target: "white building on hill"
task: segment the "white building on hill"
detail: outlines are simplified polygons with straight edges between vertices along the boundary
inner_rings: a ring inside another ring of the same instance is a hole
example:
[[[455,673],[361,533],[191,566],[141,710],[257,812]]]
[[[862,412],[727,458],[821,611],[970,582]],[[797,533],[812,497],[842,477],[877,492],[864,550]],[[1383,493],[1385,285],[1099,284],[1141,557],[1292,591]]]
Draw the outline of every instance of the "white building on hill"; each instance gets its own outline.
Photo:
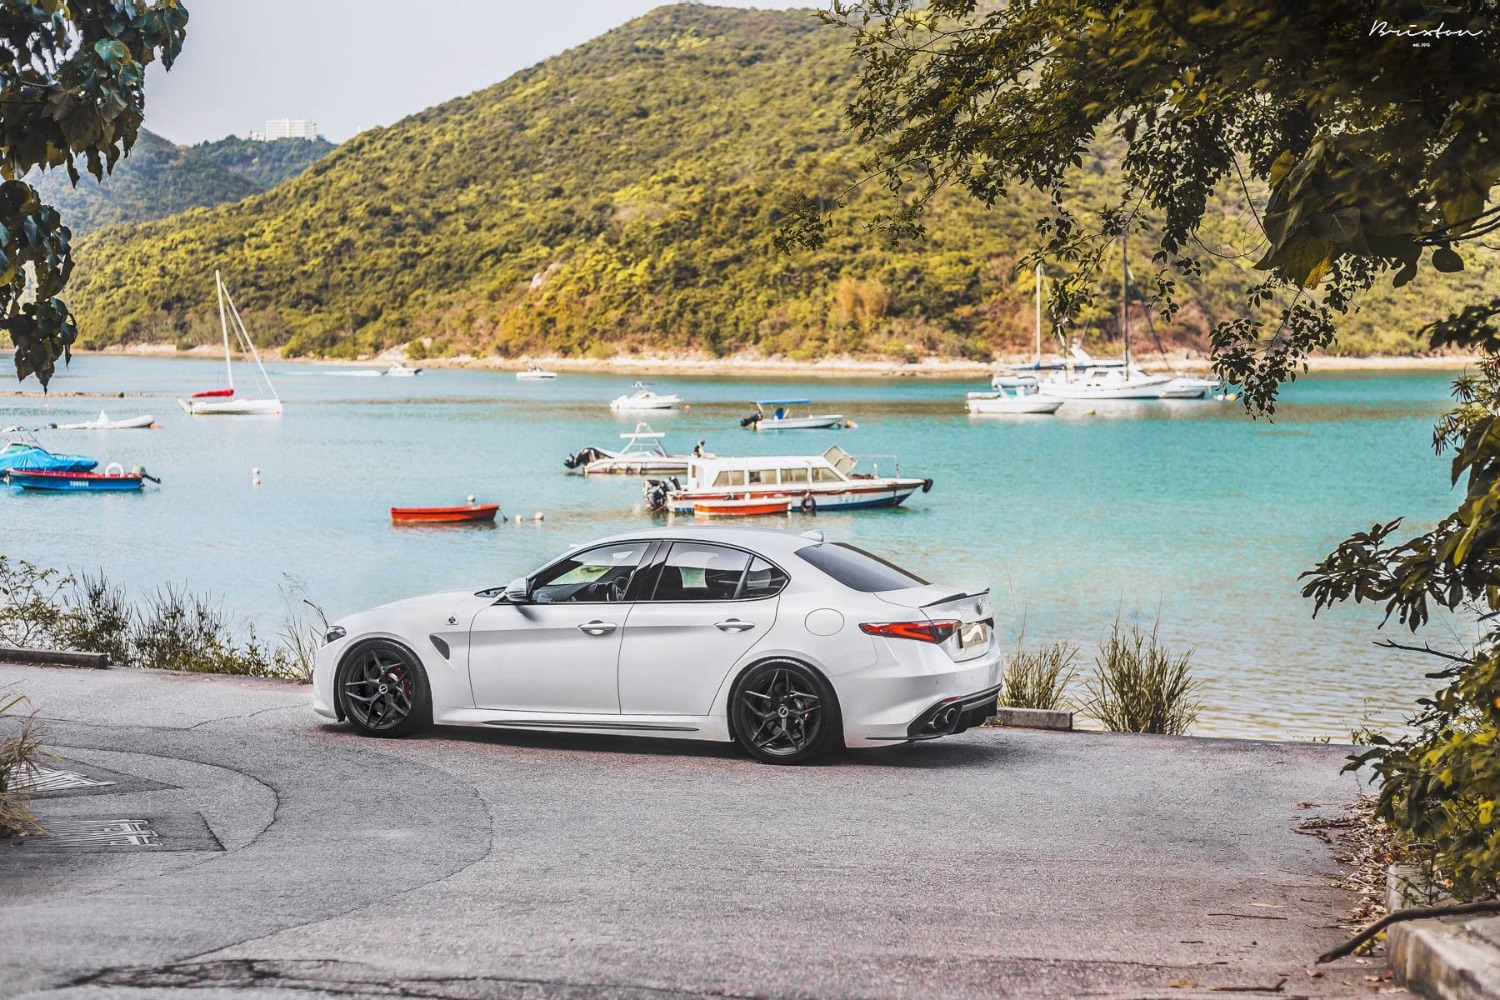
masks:
[[[294,138],[313,139],[317,137],[317,126],[315,121],[307,119],[290,118],[266,119],[264,133],[251,132],[250,138],[254,140],[269,141],[285,138]]]

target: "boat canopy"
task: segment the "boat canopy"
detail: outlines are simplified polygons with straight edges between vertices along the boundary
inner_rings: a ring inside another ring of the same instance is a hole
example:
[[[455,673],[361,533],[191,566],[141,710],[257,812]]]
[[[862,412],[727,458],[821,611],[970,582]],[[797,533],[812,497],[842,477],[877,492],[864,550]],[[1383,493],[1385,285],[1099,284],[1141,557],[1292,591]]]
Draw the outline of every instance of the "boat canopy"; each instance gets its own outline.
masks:
[[[757,406],[778,405],[811,405],[812,399],[771,399],[769,400],[759,400],[755,401]]]

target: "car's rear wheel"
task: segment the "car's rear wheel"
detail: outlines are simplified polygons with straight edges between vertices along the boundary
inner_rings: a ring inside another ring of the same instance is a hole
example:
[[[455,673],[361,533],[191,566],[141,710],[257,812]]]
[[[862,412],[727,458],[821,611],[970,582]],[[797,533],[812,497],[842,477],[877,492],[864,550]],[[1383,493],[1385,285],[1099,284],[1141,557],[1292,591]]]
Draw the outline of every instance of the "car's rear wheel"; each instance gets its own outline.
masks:
[[[835,696],[830,686],[816,671],[796,661],[783,659],[760,663],[743,674],[732,691],[729,708],[733,732],[738,743],[761,762],[780,764],[799,764],[813,760],[836,746],[840,739],[840,718]]]
[[[346,718],[363,735],[382,737],[404,736],[420,731],[431,724],[431,693],[425,672],[414,653],[392,640],[372,639],[358,645],[346,655],[337,674],[336,685]]]

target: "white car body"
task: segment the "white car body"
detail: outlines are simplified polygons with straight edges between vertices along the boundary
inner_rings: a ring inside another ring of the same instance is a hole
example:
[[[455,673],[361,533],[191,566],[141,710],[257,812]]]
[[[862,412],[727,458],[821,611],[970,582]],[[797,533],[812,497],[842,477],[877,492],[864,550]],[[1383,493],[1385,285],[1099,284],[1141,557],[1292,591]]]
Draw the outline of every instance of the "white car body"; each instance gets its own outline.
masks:
[[[738,550],[750,558],[736,593],[744,593],[750,580],[781,582],[757,557],[787,578],[777,594],[751,599],[593,601],[574,603],[514,603],[501,589],[435,594],[397,602],[342,618],[319,653],[313,679],[315,712],[329,718],[344,718],[334,678],[345,655],[369,639],[390,639],[415,654],[430,684],[432,720],[435,724],[602,734],[628,734],[732,742],[730,698],[739,677],[769,660],[792,660],[821,675],[836,696],[841,740],[847,747],[871,747],[941,736],[980,722],[994,713],[1002,666],[988,590],[977,594],[913,579],[906,587],[869,592],[850,588],[798,553],[807,551],[827,564],[871,557],[822,538],[821,533],[696,526],[639,530],[578,547],[527,578],[528,585],[577,555],[604,561],[603,547],[647,544],[648,557],[630,577],[631,598],[643,586],[685,587],[693,571],[668,564],[668,544],[682,545],[670,558],[679,562],[698,551]],[[862,624],[933,623],[922,627],[947,637],[934,641],[867,633]],[[638,583],[636,574],[654,572],[661,583]],[[560,587],[544,583],[535,593]]]

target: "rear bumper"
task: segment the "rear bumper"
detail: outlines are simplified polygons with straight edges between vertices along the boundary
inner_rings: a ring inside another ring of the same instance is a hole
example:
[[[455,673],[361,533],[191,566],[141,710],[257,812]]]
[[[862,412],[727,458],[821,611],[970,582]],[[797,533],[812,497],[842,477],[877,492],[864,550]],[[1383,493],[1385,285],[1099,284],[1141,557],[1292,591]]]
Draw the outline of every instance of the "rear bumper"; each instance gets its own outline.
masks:
[[[1001,679],[1001,654],[993,647],[986,655],[957,663],[927,644],[892,639],[886,647],[898,646],[904,662],[889,662],[884,655],[878,665],[833,679],[844,716],[845,745],[852,748],[886,746],[894,742],[934,739],[962,731],[995,714]]]

